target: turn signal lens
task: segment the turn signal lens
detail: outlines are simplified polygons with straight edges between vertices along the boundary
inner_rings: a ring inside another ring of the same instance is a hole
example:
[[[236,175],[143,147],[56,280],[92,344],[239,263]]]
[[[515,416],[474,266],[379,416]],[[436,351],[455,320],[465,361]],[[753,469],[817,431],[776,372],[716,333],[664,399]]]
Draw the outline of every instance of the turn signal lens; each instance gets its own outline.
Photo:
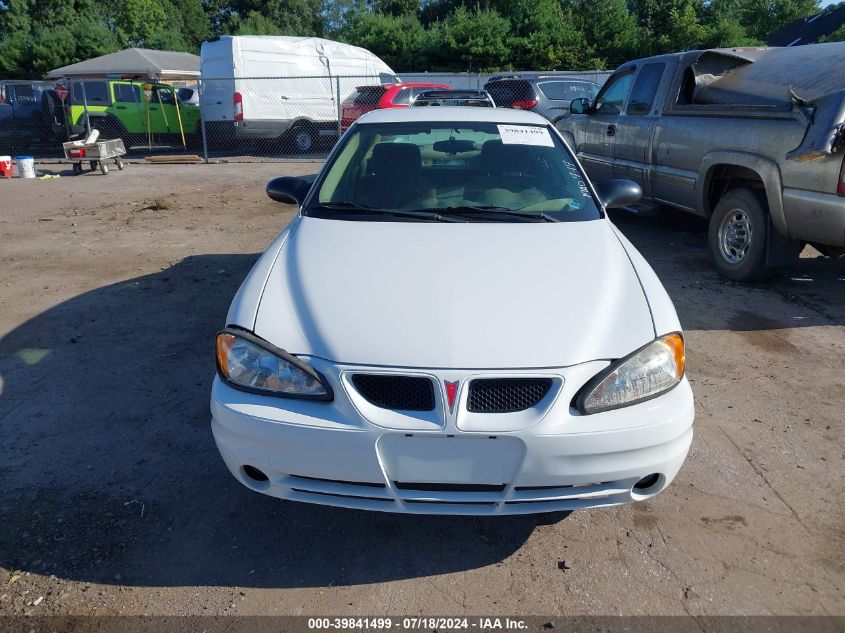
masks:
[[[235,341],[234,335],[226,333],[220,333],[217,337],[216,356],[218,369],[223,377],[229,379],[229,372],[228,359]]]
[[[661,337],[628,357],[614,363],[589,382],[576,399],[576,404],[582,413],[591,414],[627,406],[660,395],[677,385],[683,378],[685,366],[685,350],[683,338],[679,333],[673,333]]]

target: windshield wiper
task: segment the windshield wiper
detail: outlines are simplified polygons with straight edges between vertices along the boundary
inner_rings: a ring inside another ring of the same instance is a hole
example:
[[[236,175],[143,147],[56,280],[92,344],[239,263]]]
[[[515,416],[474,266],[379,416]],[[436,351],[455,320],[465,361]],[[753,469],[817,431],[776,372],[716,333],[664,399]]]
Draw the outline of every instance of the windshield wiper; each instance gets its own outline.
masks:
[[[352,202],[341,201],[343,202],[333,202],[319,203],[314,205],[309,209],[320,209],[344,211],[351,210],[359,211],[370,214],[382,214],[391,215],[397,217],[414,218],[428,221],[449,222],[455,222],[460,221],[453,218],[443,217],[437,209],[415,210],[386,209],[367,206]]]
[[[429,210],[442,215],[455,215],[461,217],[470,218],[489,219],[496,216],[505,217],[522,218],[529,221],[552,222],[559,222],[560,220],[545,212],[529,212],[511,209],[506,207],[487,205],[463,205],[459,206],[438,208]]]

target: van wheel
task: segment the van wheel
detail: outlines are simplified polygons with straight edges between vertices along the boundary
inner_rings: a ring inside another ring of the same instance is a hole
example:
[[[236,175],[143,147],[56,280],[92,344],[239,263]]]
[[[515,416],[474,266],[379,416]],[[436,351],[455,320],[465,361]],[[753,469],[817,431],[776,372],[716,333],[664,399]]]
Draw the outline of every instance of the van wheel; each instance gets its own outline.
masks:
[[[708,246],[713,263],[718,272],[725,277],[734,281],[749,282],[762,280],[770,275],[771,271],[766,265],[766,251],[768,223],[768,209],[762,193],[749,188],[738,188],[726,192],[719,201],[710,218],[708,230]]]
[[[293,143],[294,149],[299,153],[305,154],[311,152],[316,144],[316,131],[313,126],[305,124],[300,124],[293,128],[290,133],[290,137]]]

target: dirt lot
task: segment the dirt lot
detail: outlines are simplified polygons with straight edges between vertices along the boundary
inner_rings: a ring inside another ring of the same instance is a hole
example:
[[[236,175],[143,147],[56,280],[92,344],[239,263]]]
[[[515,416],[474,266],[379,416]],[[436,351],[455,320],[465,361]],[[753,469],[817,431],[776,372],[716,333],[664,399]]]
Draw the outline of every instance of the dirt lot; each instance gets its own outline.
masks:
[[[124,171],[45,181],[0,181],[0,553],[0,614],[571,614],[845,614],[845,264],[817,260],[809,248],[802,264],[760,287],[726,283],[710,269],[704,249],[704,224],[694,219],[642,219],[620,214],[614,218],[659,273],[674,300],[688,336],[688,370],[696,396],[696,435],[690,456],[674,485],[652,501],[616,509],[577,512],[556,524],[543,524],[532,518],[482,519],[402,517],[285,503],[250,492],[229,476],[211,440],[208,409],[213,339],[236,289],[257,256],[291,217],[292,209],[267,200],[262,188],[270,176],[317,171],[316,163],[188,166],[131,165]]]

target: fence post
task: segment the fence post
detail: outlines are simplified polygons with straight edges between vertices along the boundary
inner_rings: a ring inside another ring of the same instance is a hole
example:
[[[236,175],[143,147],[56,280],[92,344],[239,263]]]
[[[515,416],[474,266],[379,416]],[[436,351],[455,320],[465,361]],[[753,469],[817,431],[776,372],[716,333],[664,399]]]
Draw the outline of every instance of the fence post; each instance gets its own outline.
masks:
[[[337,135],[339,141],[341,134],[341,126],[342,110],[341,103],[340,80],[340,76],[336,76],[336,86],[337,118]]]
[[[197,83],[198,89],[198,96],[200,108],[201,124],[201,130],[204,161],[207,165],[209,161],[208,152],[206,132],[206,124],[204,114],[205,105],[204,107],[203,88],[203,80],[199,79]]]
[[[83,98],[83,105],[85,117],[86,127],[86,135],[84,140],[86,140],[90,137],[91,133],[90,117],[89,115],[87,97],[85,86],[85,81],[79,81],[81,87]]]

